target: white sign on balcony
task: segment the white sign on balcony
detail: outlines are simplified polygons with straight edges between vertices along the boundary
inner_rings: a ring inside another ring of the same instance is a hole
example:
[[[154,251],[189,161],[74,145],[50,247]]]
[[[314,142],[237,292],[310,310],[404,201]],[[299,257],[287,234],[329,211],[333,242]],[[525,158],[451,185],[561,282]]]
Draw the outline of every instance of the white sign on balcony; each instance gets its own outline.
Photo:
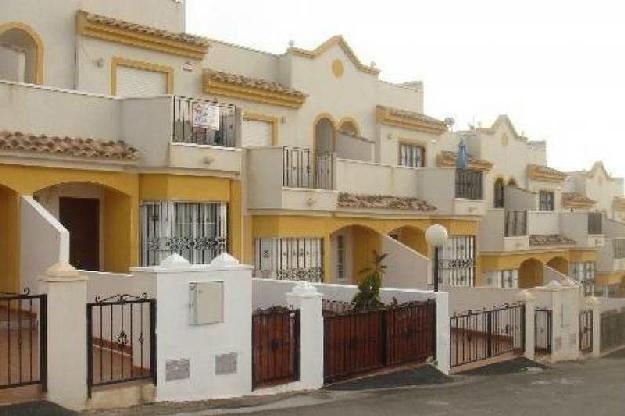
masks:
[[[214,130],[219,130],[220,124],[220,114],[219,107],[215,105],[209,103],[201,102],[197,102],[193,104],[193,127],[208,128]]]

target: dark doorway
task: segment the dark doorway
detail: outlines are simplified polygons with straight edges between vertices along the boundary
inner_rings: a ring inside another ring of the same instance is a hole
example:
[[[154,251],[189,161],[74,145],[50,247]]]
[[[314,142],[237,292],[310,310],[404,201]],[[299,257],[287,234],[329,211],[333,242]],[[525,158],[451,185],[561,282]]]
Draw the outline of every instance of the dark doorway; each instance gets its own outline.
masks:
[[[59,215],[60,221],[68,231],[70,235],[70,264],[78,269],[96,271],[100,270],[99,251],[99,214],[100,208],[98,199],[61,197],[59,200]]]

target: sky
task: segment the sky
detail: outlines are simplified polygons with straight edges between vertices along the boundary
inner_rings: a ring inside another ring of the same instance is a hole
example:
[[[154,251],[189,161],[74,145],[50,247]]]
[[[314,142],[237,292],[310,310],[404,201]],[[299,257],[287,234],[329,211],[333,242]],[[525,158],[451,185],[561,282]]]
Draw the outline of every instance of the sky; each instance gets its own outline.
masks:
[[[458,130],[471,123],[488,127],[499,114],[508,114],[518,131],[533,140],[547,140],[549,165],[562,170],[588,170],[595,161],[603,160],[609,172],[616,176],[625,176],[625,146],[622,132],[625,89],[625,4],[619,1],[501,0],[360,1],[338,0],[231,0],[225,1],[187,0],[187,31],[213,38],[275,53],[283,53],[292,39],[297,47],[314,48],[332,35],[342,34],[363,63],[375,62],[381,70],[380,78],[390,82],[423,81],[425,90],[425,113],[439,118],[454,117]]]

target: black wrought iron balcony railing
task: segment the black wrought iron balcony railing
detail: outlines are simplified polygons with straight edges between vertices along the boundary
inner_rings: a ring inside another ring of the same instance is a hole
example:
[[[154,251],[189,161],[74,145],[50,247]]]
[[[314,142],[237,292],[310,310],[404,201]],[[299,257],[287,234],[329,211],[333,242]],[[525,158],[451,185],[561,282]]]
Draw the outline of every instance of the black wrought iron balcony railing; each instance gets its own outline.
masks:
[[[175,96],[173,100],[173,113],[172,142],[179,143],[194,143],[192,144],[232,147],[236,147],[237,115],[236,107],[232,105],[194,98]]]
[[[588,235],[597,235],[602,234],[602,213],[588,213]]]
[[[523,236],[527,235],[527,211],[515,211],[511,210],[509,211],[505,211],[505,218],[504,227],[505,237]]]
[[[482,172],[476,170],[456,168],[455,175],[455,198],[462,198],[472,200],[479,200],[483,199],[483,189]]]
[[[291,147],[283,147],[283,187],[317,189],[334,189],[335,163],[335,153],[314,154],[310,149]]]

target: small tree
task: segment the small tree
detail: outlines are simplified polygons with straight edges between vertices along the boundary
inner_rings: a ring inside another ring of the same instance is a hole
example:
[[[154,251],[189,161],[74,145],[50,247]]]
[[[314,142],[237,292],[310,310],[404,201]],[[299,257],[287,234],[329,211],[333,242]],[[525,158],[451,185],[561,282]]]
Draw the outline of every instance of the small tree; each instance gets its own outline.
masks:
[[[382,264],[383,260],[387,257],[387,254],[383,254],[379,255],[374,249],[373,256],[372,266],[361,270],[360,273],[365,275],[363,279],[358,286],[358,292],[353,298],[352,303],[357,310],[363,310],[374,309],[382,306],[382,302],[380,300],[380,289],[383,276],[386,270],[386,266]]]

